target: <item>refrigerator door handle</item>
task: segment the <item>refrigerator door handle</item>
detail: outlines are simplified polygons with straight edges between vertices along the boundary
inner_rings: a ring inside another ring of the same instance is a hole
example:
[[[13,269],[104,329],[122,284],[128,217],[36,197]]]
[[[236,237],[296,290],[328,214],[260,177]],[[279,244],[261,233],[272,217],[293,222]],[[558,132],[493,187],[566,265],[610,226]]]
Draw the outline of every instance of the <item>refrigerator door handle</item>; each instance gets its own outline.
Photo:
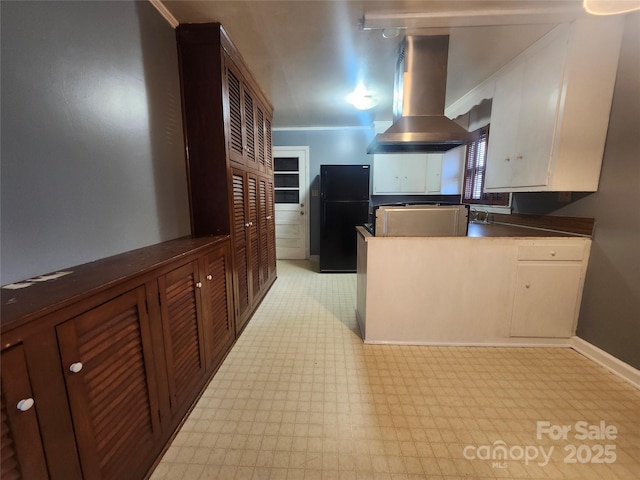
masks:
[[[321,234],[323,237],[326,233],[327,220],[326,209],[326,202],[322,201],[322,217]]]

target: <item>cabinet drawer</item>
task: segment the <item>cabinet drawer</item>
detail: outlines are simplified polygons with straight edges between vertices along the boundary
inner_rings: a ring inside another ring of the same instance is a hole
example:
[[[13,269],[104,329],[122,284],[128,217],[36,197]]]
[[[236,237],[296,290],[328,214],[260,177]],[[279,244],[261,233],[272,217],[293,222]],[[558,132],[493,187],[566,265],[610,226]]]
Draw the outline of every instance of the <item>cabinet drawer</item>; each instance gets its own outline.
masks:
[[[553,245],[520,245],[518,248],[518,260],[541,261],[581,261],[584,256],[584,245]]]

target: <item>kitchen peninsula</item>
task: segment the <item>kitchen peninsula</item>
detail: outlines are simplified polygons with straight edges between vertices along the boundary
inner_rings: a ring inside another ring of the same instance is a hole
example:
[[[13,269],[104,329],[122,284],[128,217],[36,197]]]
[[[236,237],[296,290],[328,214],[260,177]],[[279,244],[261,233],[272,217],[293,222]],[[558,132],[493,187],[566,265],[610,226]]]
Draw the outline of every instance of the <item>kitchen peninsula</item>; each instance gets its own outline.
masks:
[[[357,227],[358,256],[357,275],[357,316],[364,343],[468,345],[550,345],[563,343],[575,333],[591,242],[590,235],[523,225],[508,225],[497,221],[490,224],[470,223],[467,237],[375,237],[362,227]]]

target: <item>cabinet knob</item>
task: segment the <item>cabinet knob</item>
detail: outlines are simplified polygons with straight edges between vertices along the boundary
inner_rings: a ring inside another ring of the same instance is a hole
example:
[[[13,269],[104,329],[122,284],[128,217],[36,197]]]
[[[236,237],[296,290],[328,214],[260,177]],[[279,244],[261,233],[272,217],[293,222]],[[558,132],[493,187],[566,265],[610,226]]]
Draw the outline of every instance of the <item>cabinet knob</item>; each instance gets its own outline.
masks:
[[[556,256],[556,252],[555,251],[551,251],[550,254],[553,258],[554,257]]]
[[[245,227],[247,227],[247,229],[250,225],[250,224],[248,221],[246,224],[245,222]]]
[[[523,155],[518,155],[516,158],[516,159],[521,160],[523,159]]]
[[[198,282],[195,284],[196,288],[201,288],[202,286],[202,282]]]
[[[529,289],[531,285],[530,283],[525,283],[525,288]]]
[[[249,226],[253,226],[253,222],[251,222],[253,221],[249,222]]]
[[[510,162],[511,159],[508,157],[506,158],[505,159],[506,162]]]
[[[81,371],[83,367],[83,365],[81,362],[77,362],[70,365],[69,370],[73,373],[77,373]]]
[[[271,220],[272,218],[272,216],[270,215],[266,217],[267,220]]]
[[[211,274],[207,275],[206,279],[210,281],[211,279],[212,281],[212,275]]]
[[[20,400],[17,404],[17,409],[23,412],[27,411],[33,407],[34,403],[33,397]]]

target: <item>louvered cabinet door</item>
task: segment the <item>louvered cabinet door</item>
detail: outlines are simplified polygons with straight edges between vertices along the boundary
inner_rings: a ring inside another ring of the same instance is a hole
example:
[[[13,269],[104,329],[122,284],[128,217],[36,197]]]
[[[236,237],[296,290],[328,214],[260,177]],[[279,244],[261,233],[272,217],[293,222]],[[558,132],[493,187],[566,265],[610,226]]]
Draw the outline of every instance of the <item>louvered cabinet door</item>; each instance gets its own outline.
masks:
[[[241,76],[229,58],[225,56],[225,79],[227,83],[227,88],[228,96],[225,100],[228,106],[228,147],[230,160],[239,164],[245,164],[245,147],[243,137],[243,98]]]
[[[243,102],[244,120],[243,124],[245,135],[245,140],[244,144],[245,148],[245,164],[251,168],[257,169],[256,142],[256,114],[255,110],[256,106],[256,102],[251,91],[246,88],[246,85],[243,89]]]
[[[274,193],[274,184],[271,178],[267,182],[267,191],[266,195],[267,201],[267,241],[266,246],[268,262],[268,275],[269,279],[273,278],[276,274],[276,249],[275,216]]]
[[[159,413],[149,323],[145,302],[146,298],[145,287],[138,287],[58,326],[57,333],[62,362],[81,464],[84,478],[111,479],[134,478],[144,474],[152,458],[152,454],[160,436]]]
[[[260,177],[259,180],[259,211],[258,215],[259,221],[259,243],[260,247],[259,252],[260,278],[260,283],[261,287],[266,284],[269,278],[268,247],[268,224],[267,193],[267,179]]]
[[[2,352],[1,359],[2,366],[1,405],[1,443],[0,476],[3,480],[34,479],[43,479],[49,476],[38,422],[37,409],[31,388],[27,366],[25,359],[22,345],[17,345]]]
[[[201,384],[205,375],[204,341],[200,290],[203,285],[199,276],[197,261],[193,261],[171,271],[158,279],[162,321],[171,409],[174,414],[180,412],[189,398],[193,398],[194,392]]]
[[[245,203],[245,173],[243,172],[234,170],[232,174],[233,206],[232,205],[233,221],[233,250],[236,308],[236,330],[238,331],[242,328],[241,322],[250,305],[249,286],[248,253],[249,221]]]
[[[266,171],[269,175],[273,173],[273,154],[272,125],[272,121],[270,116],[265,112],[265,151],[265,161]]]
[[[255,124],[256,136],[257,159],[258,167],[260,172],[264,172],[266,169],[266,156],[265,133],[265,116],[263,108],[258,104],[256,107],[256,126]]]
[[[233,322],[231,286],[232,288],[230,257],[228,247],[226,245],[216,249],[205,256],[205,286],[203,290],[208,311],[205,323],[205,334],[207,341],[207,368],[216,367],[219,363],[235,338],[235,330]]]
[[[260,294],[260,262],[259,227],[258,210],[259,206],[258,189],[258,180],[256,176],[252,174],[247,174],[247,208],[249,223],[249,263],[250,297],[252,302]]]

